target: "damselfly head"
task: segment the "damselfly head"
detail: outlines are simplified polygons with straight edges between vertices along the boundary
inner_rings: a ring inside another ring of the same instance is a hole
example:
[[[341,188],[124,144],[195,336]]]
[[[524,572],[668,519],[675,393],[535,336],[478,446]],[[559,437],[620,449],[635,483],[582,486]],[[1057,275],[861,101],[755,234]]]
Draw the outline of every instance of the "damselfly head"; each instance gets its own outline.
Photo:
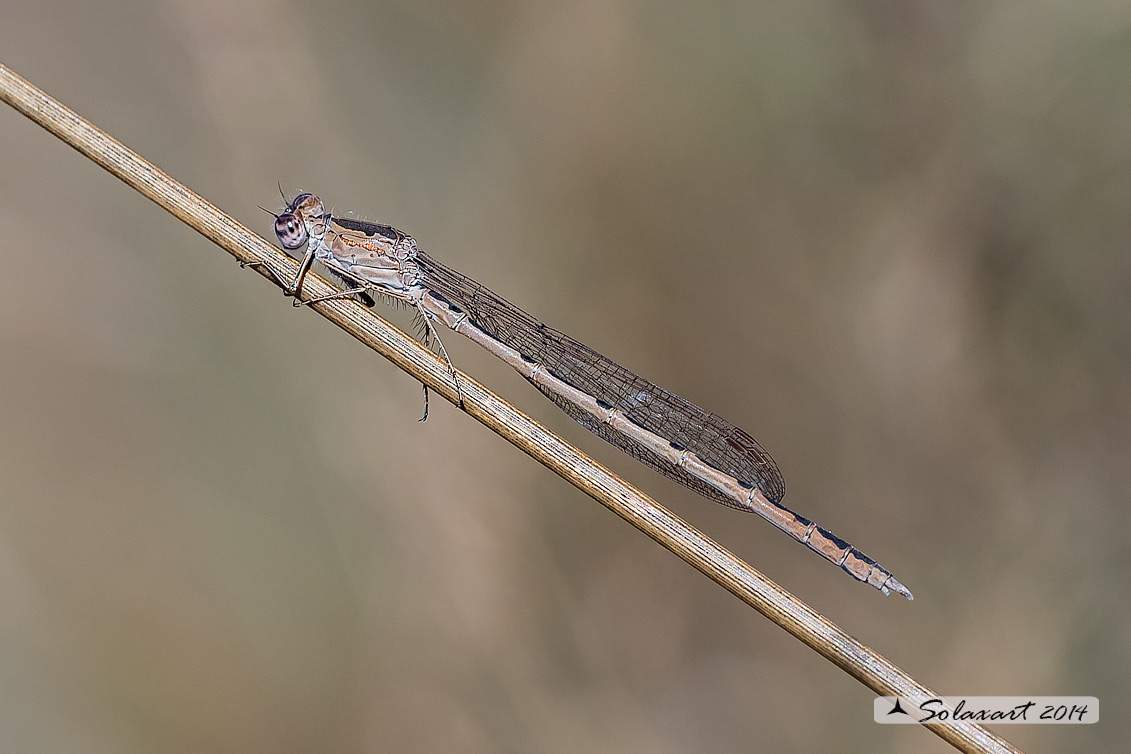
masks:
[[[308,225],[315,223],[321,220],[325,212],[324,205],[316,195],[309,193],[302,193],[289,202],[286,211],[276,217],[275,226],[275,232],[278,239],[284,248],[290,250],[298,249],[306,243],[309,237]]]

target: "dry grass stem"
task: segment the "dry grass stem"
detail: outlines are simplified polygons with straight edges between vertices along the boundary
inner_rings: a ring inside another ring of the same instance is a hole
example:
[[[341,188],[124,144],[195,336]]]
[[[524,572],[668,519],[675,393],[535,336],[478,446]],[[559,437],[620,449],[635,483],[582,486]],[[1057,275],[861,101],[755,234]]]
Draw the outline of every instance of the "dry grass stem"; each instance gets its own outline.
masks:
[[[815,650],[879,695],[898,695],[919,701],[938,695],[660,505],[466,375],[460,374],[465,412],[620,516]],[[295,274],[296,263],[232,218],[4,66],[0,64],[0,98],[240,260],[265,264],[288,280]],[[351,301],[331,300],[312,306],[315,311],[454,404],[456,397],[455,384],[444,362],[415,340],[364,307]],[[925,726],[963,752],[1017,752],[1013,746],[976,724]],[[329,294],[337,290],[319,278],[309,277],[306,289],[313,297]],[[871,597],[862,586],[861,599]]]

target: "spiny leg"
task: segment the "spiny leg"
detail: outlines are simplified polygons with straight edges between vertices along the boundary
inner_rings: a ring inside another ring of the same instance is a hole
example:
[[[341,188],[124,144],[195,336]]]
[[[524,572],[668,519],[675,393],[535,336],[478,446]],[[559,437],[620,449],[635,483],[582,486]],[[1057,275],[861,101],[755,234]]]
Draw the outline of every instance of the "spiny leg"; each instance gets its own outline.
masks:
[[[265,269],[283,290],[285,296],[293,298],[292,306],[302,306],[301,290],[306,275],[314,261],[314,254],[308,251],[300,263],[299,269],[293,281],[287,282],[271,267],[264,262],[258,260],[250,262],[240,261],[240,268]]]
[[[265,270],[270,276],[285,292],[293,286],[293,282],[288,282],[281,277],[274,269],[262,261],[256,260],[250,262],[242,260],[238,262],[241,269],[247,268],[248,269]]]
[[[326,301],[347,298],[353,296],[362,296],[367,293],[369,289],[364,287],[358,287],[321,296],[297,303],[296,306],[310,305]]]
[[[422,422],[426,421],[429,415],[429,389],[427,384],[421,382],[424,395],[424,410],[422,415],[417,422]],[[429,330],[425,327],[422,333],[418,337],[423,345],[431,350],[429,335]]]
[[[428,314],[419,302],[413,302],[426,328],[426,335],[435,339],[441,353],[445,360],[456,387],[458,400],[457,405],[461,410],[465,408],[459,377],[449,356],[443,343],[431,322]],[[426,404],[425,418],[427,417],[427,402]],[[427,392],[427,385],[425,389]]]

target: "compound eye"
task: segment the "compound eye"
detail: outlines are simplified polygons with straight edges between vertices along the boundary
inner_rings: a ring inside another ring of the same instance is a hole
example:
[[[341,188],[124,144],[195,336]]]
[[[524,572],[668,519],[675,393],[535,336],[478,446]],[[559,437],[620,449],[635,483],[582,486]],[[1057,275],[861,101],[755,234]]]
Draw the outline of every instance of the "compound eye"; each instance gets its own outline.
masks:
[[[284,248],[290,250],[297,249],[307,243],[308,235],[304,224],[294,213],[284,213],[277,217],[275,223],[275,232],[278,239]]]

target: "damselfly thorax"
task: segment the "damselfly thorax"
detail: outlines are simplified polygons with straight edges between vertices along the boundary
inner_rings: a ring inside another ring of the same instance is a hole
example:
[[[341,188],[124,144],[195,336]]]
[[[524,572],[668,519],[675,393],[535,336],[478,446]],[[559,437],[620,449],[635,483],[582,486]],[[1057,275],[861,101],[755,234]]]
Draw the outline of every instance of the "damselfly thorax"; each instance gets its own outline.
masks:
[[[306,245],[308,253],[332,272],[360,289],[377,291],[405,301],[417,302],[427,290],[420,284],[421,274],[416,262],[417,246],[413,238],[390,226],[331,217],[317,195],[301,194],[288,206],[287,211],[276,218],[275,230],[280,243],[289,251],[296,251]]]

